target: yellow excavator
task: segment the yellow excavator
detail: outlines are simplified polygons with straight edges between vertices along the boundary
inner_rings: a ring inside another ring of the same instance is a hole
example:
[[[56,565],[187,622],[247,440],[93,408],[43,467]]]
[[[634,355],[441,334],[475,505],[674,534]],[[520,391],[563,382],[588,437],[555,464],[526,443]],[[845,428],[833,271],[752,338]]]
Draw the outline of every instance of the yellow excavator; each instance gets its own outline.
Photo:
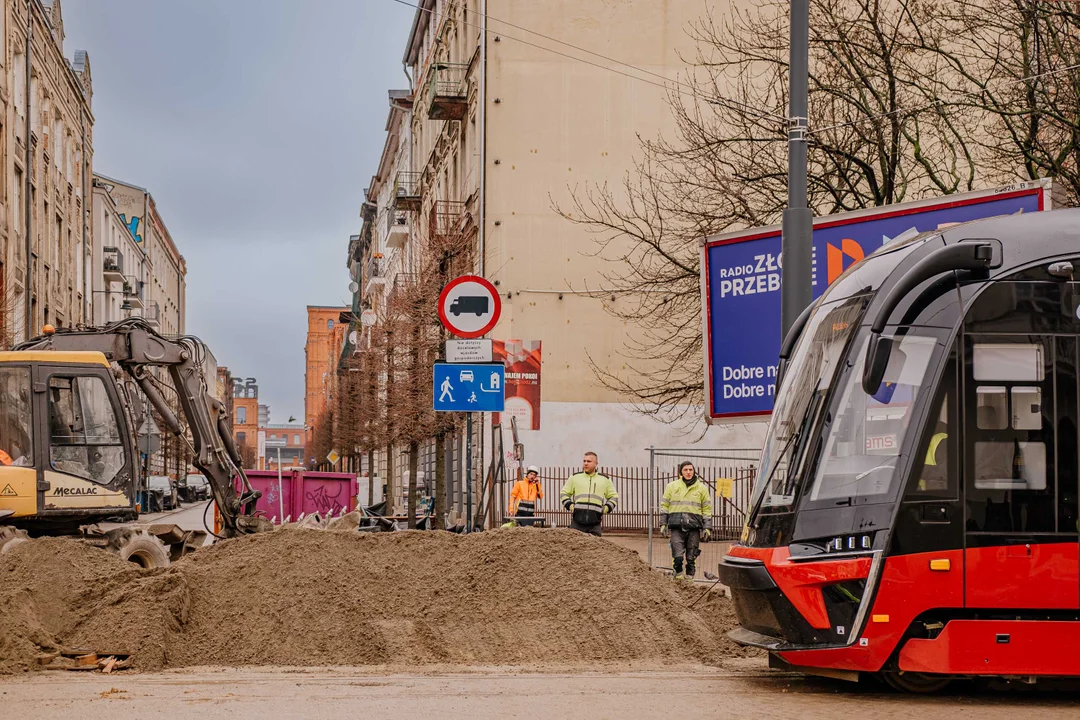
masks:
[[[168,431],[189,444],[193,465],[206,476],[222,522],[217,537],[233,537],[272,529],[270,522],[253,514],[260,493],[250,486],[228,427],[226,407],[210,393],[205,364],[208,353],[205,344],[190,335],[174,339],[163,337],[142,318],[130,318],[100,328],[54,329],[46,325],[43,335],[0,354],[0,554],[36,536],[77,536],[145,567],[161,567],[204,543],[207,532],[180,529],[173,525],[136,525],[139,509],[137,498],[142,479],[135,431],[144,421],[142,393]],[[185,423],[171,410],[162,392],[169,385],[176,394]],[[169,381],[157,379],[153,368],[160,368]],[[100,523],[122,523],[105,530]]]

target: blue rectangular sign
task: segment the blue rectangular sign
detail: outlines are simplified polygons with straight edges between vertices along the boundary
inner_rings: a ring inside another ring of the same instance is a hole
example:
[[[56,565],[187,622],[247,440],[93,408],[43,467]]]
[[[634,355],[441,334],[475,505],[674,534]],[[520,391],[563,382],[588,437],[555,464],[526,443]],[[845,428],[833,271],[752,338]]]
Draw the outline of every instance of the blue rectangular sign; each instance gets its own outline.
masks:
[[[775,375],[781,341],[781,229],[769,228],[713,238],[706,242],[703,267],[708,418],[714,420],[766,415],[772,412],[775,390]],[[945,226],[994,216],[1041,211],[1050,204],[1046,184],[1033,182],[1003,190],[951,196],[933,201],[883,207],[876,210],[830,216],[815,222],[813,236],[812,294],[815,299],[851,265],[899,236],[938,229]]]
[[[481,364],[436,363],[433,368],[433,390],[434,410],[440,412],[504,412],[505,392],[505,366],[501,363]]]

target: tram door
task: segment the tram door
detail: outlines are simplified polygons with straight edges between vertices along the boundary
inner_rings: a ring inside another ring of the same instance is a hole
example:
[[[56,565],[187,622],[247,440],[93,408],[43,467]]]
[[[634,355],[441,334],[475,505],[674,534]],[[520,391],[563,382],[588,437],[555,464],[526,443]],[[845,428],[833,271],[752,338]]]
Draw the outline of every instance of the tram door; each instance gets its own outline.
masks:
[[[1027,608],[1072,609],[1080,607],[1080,550],[1077,520],[1077,377],[1078,347],[1076,335],[1015,335],[990,333],[965,335],[963,384],[965,544],[965,604],[971,608],[1023,609]]]

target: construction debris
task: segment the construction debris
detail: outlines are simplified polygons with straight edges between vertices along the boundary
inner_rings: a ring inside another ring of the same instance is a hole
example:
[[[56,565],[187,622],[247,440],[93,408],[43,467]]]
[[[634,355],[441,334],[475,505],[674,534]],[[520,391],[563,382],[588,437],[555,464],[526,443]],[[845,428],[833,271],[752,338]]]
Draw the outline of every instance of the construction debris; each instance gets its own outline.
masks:
[[[690,609],[700,594],[648,568],[635,553],[599,539],[566,530],[517,529],[464,536],[442,533],[407,532],[379,534],[298,529],[284,529],[222,542],[180,560],[167,569],[144,570],[76,542],[55,539],[30,542],[0,557],[0,673],[27,670],[48,654],[62,661],[66,648],[101,648],[89,668],[110,672],[132,665],[139,670],[206,665],[291,665],[300,666],[414,664],[506,665],[552,668],[577,663],[660,663],[695,661],[711,665],[740,652],[724,635],[735,624],[729,602],[718,592]]]

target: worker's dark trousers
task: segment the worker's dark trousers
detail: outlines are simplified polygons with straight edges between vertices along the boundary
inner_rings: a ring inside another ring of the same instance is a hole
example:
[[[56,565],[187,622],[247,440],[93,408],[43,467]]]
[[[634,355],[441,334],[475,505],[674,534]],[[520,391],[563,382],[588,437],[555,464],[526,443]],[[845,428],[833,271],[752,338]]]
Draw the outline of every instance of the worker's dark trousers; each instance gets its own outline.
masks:
[[[699,553],[700,529],[685,530],[671,527],[670,545],[672,553],[674,568],[677,574],[681,569],[685,558],[686,575],[693,577],[696,572],[696,559]]]
[[[599,537],[602,536],[602,523],[598,523],[590,525],[582,525],[573,520],[572,519],[570,526],[571,529],[576,530]]]

